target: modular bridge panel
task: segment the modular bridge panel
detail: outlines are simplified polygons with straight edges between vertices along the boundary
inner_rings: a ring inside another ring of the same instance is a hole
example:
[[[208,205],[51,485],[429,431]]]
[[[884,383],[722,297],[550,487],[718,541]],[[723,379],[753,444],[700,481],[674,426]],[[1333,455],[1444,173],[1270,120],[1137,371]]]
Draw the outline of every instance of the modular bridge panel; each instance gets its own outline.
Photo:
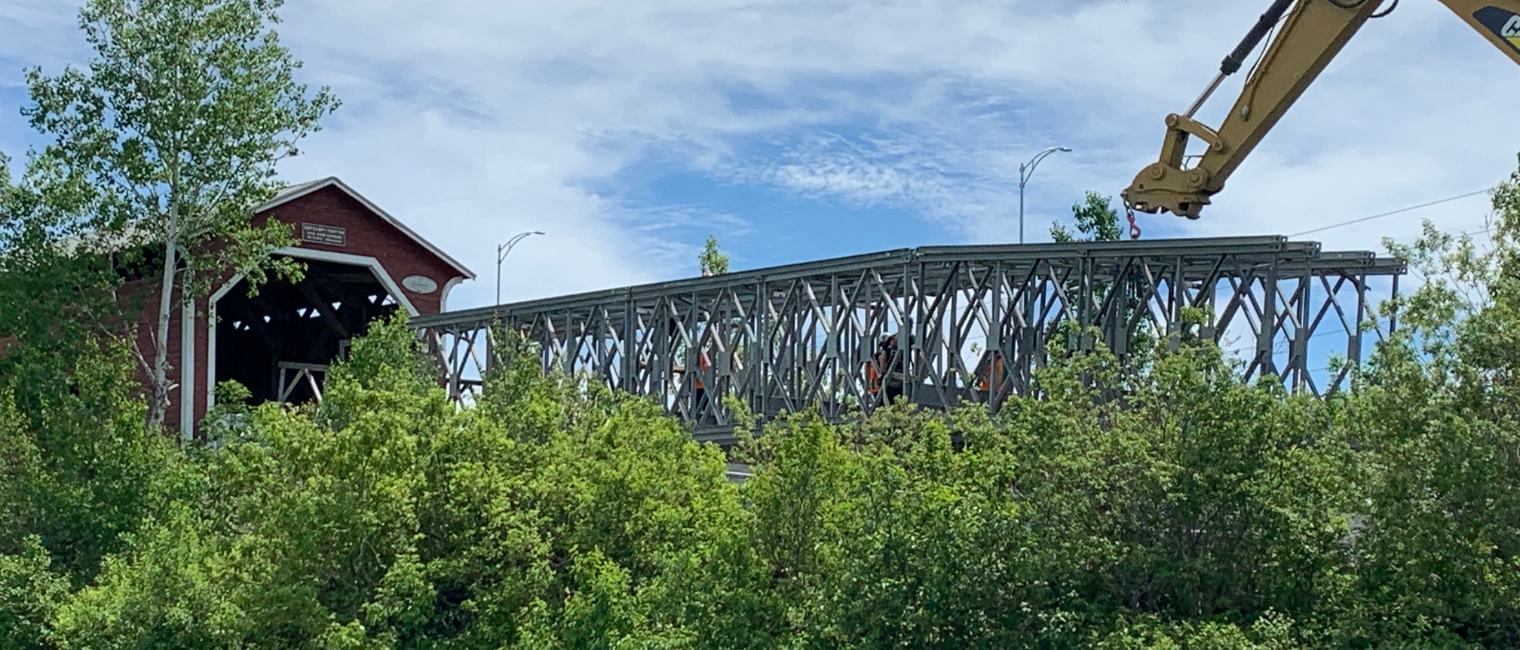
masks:
[[[1376,299],[1397,294],[1401,263],[1366,252],[1321,252],[1319,244],[1273,237],[1053,244],[925,247],[871,254],[424,316],[413,319],[443,363],[451,397],[468,402],[489,370],[492,336],[512,330],[534,343],[545,369],[577,373],[616,389],[654,398],[705,438],[726,439],[735,423],[724,398],[736,398],[761,418],[815,408],[834,420],[869,411],[897,396],[928,407],[947,408],[975,402],[995,411],[1011,396],[1027,394],[1054,336],[1079,349],[1101,344],[1123,356],[1141,345],[1175,345],[1180,335],[1211,338],[1241,359],[1247,378],[1277,377],[1289,390],[1322,395],[1349,388],[1352,370],[1397,323],[1373,317]],[[1071,337],[1065,323],[1095,328],[1099,335]]]

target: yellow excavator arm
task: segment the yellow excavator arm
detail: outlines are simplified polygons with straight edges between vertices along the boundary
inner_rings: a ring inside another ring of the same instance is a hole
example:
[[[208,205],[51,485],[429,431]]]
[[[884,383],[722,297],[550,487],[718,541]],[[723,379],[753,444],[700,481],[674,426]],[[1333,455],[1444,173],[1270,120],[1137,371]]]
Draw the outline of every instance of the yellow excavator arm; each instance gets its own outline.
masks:
[[[1166,119],[1167,132],[1159,161],[1144,168],[1121,195],[1128,209],[1149,213],[1168,212],[1194,220],[1245,158],[1367,21],[1392,12],[1399,0],[1276,0],[1238,47],[1222,62],[1220,74],[1186,114],[1170,114]],[[1520,0],[1439,0],[1518,64],[1520,64]],[[1239,70],[1252,51],[1281,22],[1281,28],[1248,78],[1234,107],[1216,130],[1194,119],[1195,114],[1226,77]],[[1207,145],[1194,166],[1186,167],[1189,139],[1197,138]]]

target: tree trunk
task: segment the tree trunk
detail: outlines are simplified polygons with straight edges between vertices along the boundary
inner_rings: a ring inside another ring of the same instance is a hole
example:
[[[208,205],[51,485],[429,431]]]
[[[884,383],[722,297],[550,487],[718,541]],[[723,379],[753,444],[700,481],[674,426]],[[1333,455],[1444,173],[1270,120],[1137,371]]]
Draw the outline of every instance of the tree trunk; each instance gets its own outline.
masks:
[[[150,405],[149,426],[155,429],[163,427],[169,406],[169,392],[167,351],[173,301],[174,280],[177,264],[177,234],[171,230],[166,237],[163,273],[156,331],[154,357],[151,374],[152,400]]]

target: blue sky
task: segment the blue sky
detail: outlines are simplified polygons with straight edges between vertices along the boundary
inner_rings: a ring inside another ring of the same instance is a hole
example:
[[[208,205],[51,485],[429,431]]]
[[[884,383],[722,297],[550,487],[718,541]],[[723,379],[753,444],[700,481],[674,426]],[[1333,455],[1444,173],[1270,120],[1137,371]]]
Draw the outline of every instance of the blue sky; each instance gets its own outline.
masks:
[[[1049,145],[1074,148],[1043,163],[1028,190],[1028,234],[1038,241],[1087,189],[1114,195],[1159,151],[1162,117],[1185,109],[1268,1],[1100,0],[1055,3],[1014,0],[717,0],[395,1],[288,0],[281,32],[311,84],[330,85],[346,104],[281,172],[292,182],[336,174],[477,271],[481,280],[455,289],[450,307],[483,305],[493,293],[494,245],[525,229],[550,233],[519,245],[507,263],[504,298],[522,299],[692,275],[703,239],[716,234],[739,269],[917,245],[1016,241],[1018,163]],[[1285,234],[1481,189],[1513,172],[1520,147],[1520,72],[1435,1],[1408,0],[1390,17],[1371,24],[1241,169],[1201,222],[1143,216],[1146,237]],[[18,115],[23,67],[55,72],[86,57],[70,1],[8,0],[0,5],[0,150],[18,156],[35,141]],[[1479,228],[1488,211],[1481,196],[1317,236],[1331,248],[1376,249],[1381,236],[1411,238],[1425,217],[1451,229]],[[1239,79],[1222,90],[1204,117],[1213,121],[1233,100]]]

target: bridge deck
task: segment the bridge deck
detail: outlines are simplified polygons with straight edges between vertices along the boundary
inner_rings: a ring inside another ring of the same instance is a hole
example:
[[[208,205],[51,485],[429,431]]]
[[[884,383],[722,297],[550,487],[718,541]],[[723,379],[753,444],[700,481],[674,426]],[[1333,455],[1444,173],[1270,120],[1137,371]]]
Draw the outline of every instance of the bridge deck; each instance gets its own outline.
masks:
[[[735,422],[720,397],[733,396],[762,418],[813,407],[834,419],[874,409],[884,398],[898,396],[934,408],[975,402],[996,410],[1009,396],[1029,391],[1033,371],[1046,362],[1046,347],[1065,321],[1099,328],[1100,336],[1069,341],[1080,348],[1100,343],[1124,355],[1139,345],[1164,344],[1183,334],[1213,339],[1242,357],[1248,377],[1277,376],[1292,390],[1324,394],[1348,388],[1350,367],[1332,368],[1334,354],[1354,365],[1396,324],[1371,318],[1375,297],[1395,295],[1402,264],[1367,252],[1323,252],[1317,242],[1290,242],[1283,236],[1057,244],[923,247],[593,292],[420,317],[411,324],[425,332],[446,367],[451,396],[468,400],[489,368],[493,324],[518,332],[536,344],[545,368],[584,373],[614,388],[654,397],[703,437],[723,441]]]

